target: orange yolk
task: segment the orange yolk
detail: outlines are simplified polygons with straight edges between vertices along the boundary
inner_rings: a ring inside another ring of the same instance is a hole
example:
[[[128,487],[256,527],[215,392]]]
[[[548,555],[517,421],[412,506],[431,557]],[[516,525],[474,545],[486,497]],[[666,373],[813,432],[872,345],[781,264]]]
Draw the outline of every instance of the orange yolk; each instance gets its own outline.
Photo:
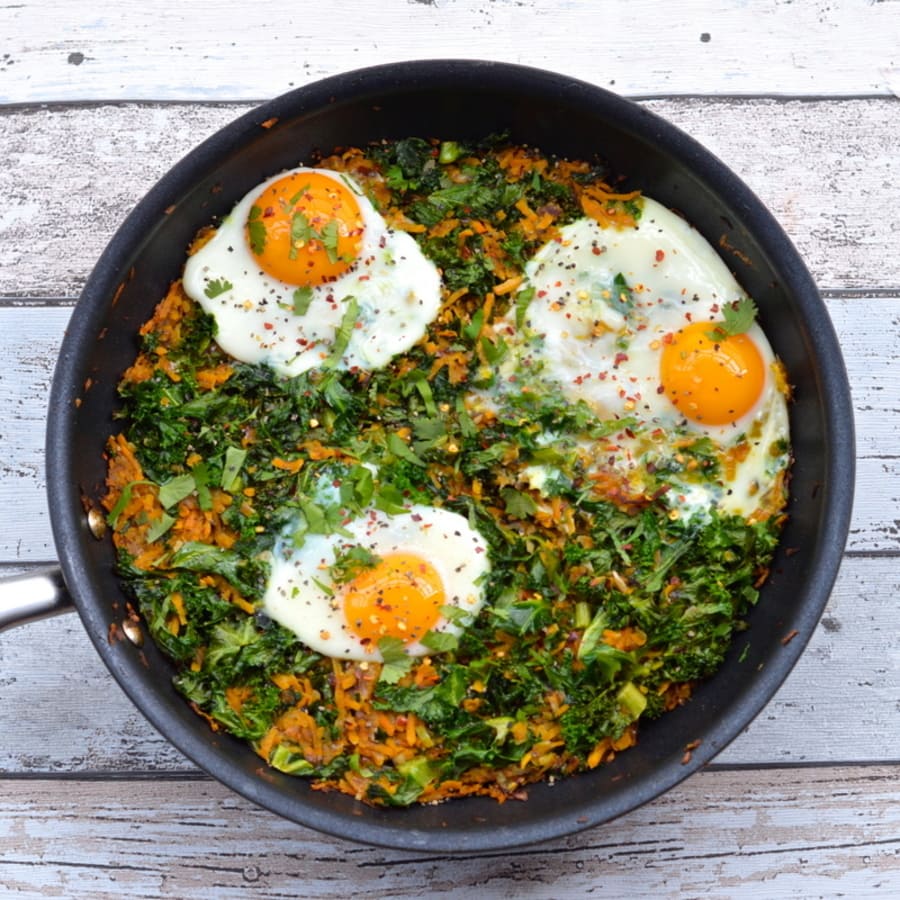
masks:
[[[383,557],[377,565],[360,573],[346,587],[343,594],[343,607],[349,627],[373,651],[382,637],[395,637],[406,643],[418,641],[437,624],[445,597],[442,581],[433,566],[425,560],[411,553],[401,552]]]
[[[765,365],[756,344],[745,334],[726,336],[717,333],[715,323],[695,322],[676,332],[664,346],[661,357],[660,374],[663,388],[669,399],[686,418],[703,425],[725,425],[733,422],[752,410],[762,393],[765,381]]]
[[[364,227],[361,211],[352,191],[328,175],[310,172],[288,174],[265,188],[254,201],[246,224],[245,233],[252,253],[266,273],[288,284],[307,287],[328,283],[345,273],[354,263],[358,255]]]

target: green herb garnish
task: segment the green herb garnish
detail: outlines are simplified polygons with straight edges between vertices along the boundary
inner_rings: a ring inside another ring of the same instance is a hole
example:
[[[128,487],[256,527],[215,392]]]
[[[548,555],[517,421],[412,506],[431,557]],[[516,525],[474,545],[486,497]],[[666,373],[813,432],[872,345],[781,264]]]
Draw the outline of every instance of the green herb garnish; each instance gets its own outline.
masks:
[[[292,295],[293,304],[292,309],[295,316],[302,316],[306,315],[310,307],[314,294],[312,288],[307,286],[303,286],[295,289]]]
[[[233,284],[226,279],[222,278],[209,280],[203,292],[208,298],[212,299],[233,289]]]
[[[722,310],[724,318],[723,322],[714,323],[714,327],[709,331],[705,335],[711,340],[721,340],[726,337],[735,336],[747,332],[755,322],[757,314],[757,307],[752,298],[745,296],[736,301],[724,305]]]
[[[265,225],[262,219],[263,210],[258,206],[252,205],[250,211],[247,224],[249,244],[253,253],[259,257],[264,251],[267,240],[267,233]]]

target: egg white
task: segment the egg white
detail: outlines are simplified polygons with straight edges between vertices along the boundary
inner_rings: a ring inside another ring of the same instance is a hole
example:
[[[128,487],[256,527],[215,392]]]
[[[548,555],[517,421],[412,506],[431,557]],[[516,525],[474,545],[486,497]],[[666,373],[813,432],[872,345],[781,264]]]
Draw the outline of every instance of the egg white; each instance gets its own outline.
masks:
[[[394,357],[410,349],[423,335],[440,308],[440,275],[435,265],[424,256],[411,235],[390,229],[358,185],[345,175],[326,170],[299,168],[278,174],[260,184],[240,200],[209,241],[188,258],[183,277],[184,291],[216,319],[216,341],[224,351],[242,362],[264,364],[285,375],[292,377],[319,366],[328,358],[351,303],[358,305],[348,344],[340,359],[329,362],[337,369],[380,369]],[[361,211],[364,227],[358,259],[350,270],[330,283],[312,287],[312,299],[303,315],[294,314],[294,287],[264,273],[247,244],[244,229],[250,210],[259,194],[279,178],[294,173],[314,172],[335,179],[352,191]]]
[[[468,616],[475,617],[484,605],[485,597],[482,581],[490,566],[486,541],[469,524],[465,517],[444,509],[413,504],[404,514],[389,514],[373,508],[346,524],[342,534],[306,534],[298,546],[294,540],[295,528],[289,527],[276,544],[263,602],[265,613],[293,632],[310,648],[329,657],[340,659],[383,661],[377,648],[364,646],[348,625],[340,599],[340,588],[334,582],[329,571],[338,554],[358,545],[378,557],[407,551],[429,562],[438,574],[444,589],[446,606],[456,607]],[[460,622],[442,617],[432,630],[460,636],[464,630]],[[419,642],[411,642],[403,648],[409,656],[423,656],[431,651]]]
[[[522,385],[586,403],[601,421],[622,420],[624,429],[605,440],[579,442],[586,472],[605,466],[617,470],[637,494],[646,486],[648,468],[673,456],[673,443],[686,437],[709,437],[723,462],[730,447],[747,442],[749,448],[729,479],[707,480],[689,472],[672,476],[673,488],[663,500],[685,517],[702,516],[712,507],[746,516],[753,512],[787,463],[788,420],[786,399],[778,377],[776,358],[762,329],[755,323],[748,331],[764,362],[765,380],[758,400],[746,414],[725,425],[706,425],[686,419],[661,388],[660,361],[664,339],[693,321],[722,322],[724,306],[747,296],[709,242],[686,222],[654,200],[644,197],[637,227],[605,227],[586,217],[562,227],[558,238],[545,244],[527,264],[518,302],[495,327],[510,349],[495,388],[501,395]],[[548,474],[530,472],[531,485],[542,484]],[[473,405],[496,405],[496,400],[481,394]]]
[[[535,292],[526,310],[527,344],[519,349],[534,369],[556,379],[564,395],[574,400],[585,400],[603,416],[637,416],[649,424],[668,426],[683,422],[683,416],[660,391],[659,362],[662,339],[693,321],[723,321],[722,308],[746,295],[710,244],[681,218],[650,198],[644,198],[643,212],[636,228],[604,228],[592,219],[582,218],[562,228],[559,239],[543,246],[526,266],[525,289]],[[747,418],[721,427],[685,423],[723,440],[743,431],[776,385],[770,372],[763,395]],[[763,331],[755,324],[748,333],[758,347],[768,370],[775,359]],[[632,293],[623,303],[616,277],[621,276]]]

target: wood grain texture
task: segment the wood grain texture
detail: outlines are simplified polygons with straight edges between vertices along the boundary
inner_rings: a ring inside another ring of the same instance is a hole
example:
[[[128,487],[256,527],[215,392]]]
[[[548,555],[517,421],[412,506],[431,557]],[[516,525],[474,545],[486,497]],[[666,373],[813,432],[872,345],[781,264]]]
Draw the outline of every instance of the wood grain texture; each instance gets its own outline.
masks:
[[[35,0],[0,6],[0,34],[6,35],[0,55],[0,103],[98,99],[262,99],[345,69],[409,59],[457,57],[491,59],[550,68],[630,94],[720,93],[891,94],[898,86],[896,50],[900,34],[895,3],[852,0],[837,4],[823,0],[708,3],[702,0],[663,5],[653,0],[565,0],[384,0],[378,3],[303,3],[269,0],[262,15],[238,0],[141,2],[130,0],[86,14],[81,4]]]
[[[839,102],[742,99],[686,98],[645,101],[644,105],[694,136],[748,183],[772,211],[801,252],[822,290],[900,289],[900,253],[884,251],[900,242],[900,220],[888,211],[900,208],[900,180],[897,176],[896,136],[900,131],[900,103],[895,99],[844,100]],[[108,240],[134,205],[173,164],[205,138],[253,106],[243,104],[195,105],[111,105],[0,110],[0,158],[9,161],[0,171],[0,298],[76,297]],[[50,177],[56,186],[52,203],[42,202]]]
[[[850,557],[845,561],[828,607],[803,656],[779,692],[748,729],[716,758],[715,766],[741,766],[886,761],[900,761],[897,740],[900,729],[900,609],[895,601],[900,592],[900,570],[895,557]],[[196,769],[146,722],[105,669],[75,614],[18,628],[0,636],[0,774],[124,774],[130,772],[192,772]]]
[[[515,853],[452,859],[366,848],[315,834],[258,809],[206,778],[149,726],[106,672],[74,615],[0,634],[0,895],[16,897],[473,897],[891,897],[900,895],[900,565],[900,416],[900,240],[900,155],[900,0],[692,0],[670,5],[648,0],[404,0],[313,4],[271,0],[262,16],[239,0],[128,0],[115,4],[18,0],[0,4],[0,360],[0,575],[16,573],[54,557],[44,493],[43,433],[48,385],[72,304],[111,234],[141,196],[177,159],[254,103],[328,75],[375,63],[446,56],[492,58],[555,69],[636,98],[701,141],[756,190],[797,245],[825,294],[849,368],[857,420],[857,500],[847,554],[828,608],[797,667],[762,714],[705,772],[611,826]]]
[[[421,897],[560,898],[593,897],[716,898],[891,897],[900,889],[900,767],[701,772],[663,797],[613,823],[564,839],[504,854],[452,858],[368,848],[324,837],[265,813],[209,781],[0,781],[0,880],[8,897],[125,898],[187,897],[348,898]]]

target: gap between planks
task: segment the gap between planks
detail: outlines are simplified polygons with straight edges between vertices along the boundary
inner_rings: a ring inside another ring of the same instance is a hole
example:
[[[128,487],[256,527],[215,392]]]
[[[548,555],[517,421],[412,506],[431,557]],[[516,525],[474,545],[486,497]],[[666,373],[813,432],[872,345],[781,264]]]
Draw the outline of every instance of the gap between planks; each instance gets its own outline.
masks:
[[[896,135],[900,129],[900,104],[894,99],[831,101],[705,99],[641,101],[643,106],[682,128],[735,171],[772,211],[804,257],[823,290],[882,290],[900,287],[900,255],[883,252],[896,241],[897,225],[888,218],[872,215],[872,210],[900,208],[900,181],[895,177]],[[8,198],[0,218],[0,295],[8,297],[75,296],[117,226],[149,187],[200,141],[254,106],[246,104],[220,105],[188,104],[162,105],[124,104],[120,105],[78,105],[14,112],[0,108],[0,156],[12,163],[0,169],[0,195]],[[43,204],[47,170],[54,171],[60,185],[60,203]],[[79,240],[71,242],[71,223],[77,223]]]
[[[716,759],[716,766],[730,769],[820,764],[887,762],[897,758],[897,711],[900,700],[900,609],[893,600],[900,592],[900,570],[896,557],[845,560],[825,611],[792,673],[756,719]],[[197,768],[150,726],[104,666],[75,614],[24,626],[0,635],[0,768],[3,777],[85,776],[140,773],[197,774]],[[61,661],[48,663],[46,649],[53,646],[66,649]],[[56,721],[56,727],[48,731],[46,721]]]
[[[612,822],[569,837],[501,853],[450,855],[369,847],[320,834],[280,818],[240,798],[215,781],[171,782],[0,781],[0,879],[9,895],[47,896],[62,891],[67,897],[236,896],[254,888],[268,897],[296,897],[299,878],[306,898],[434,896],[470,898],[474,889],[489,897],[655,896],[777,897],[897,894],[900,880],[900,767],[878,767],[738,772],[702,772],[643,807]]]
[[[220,0],[211,16],[207,5],[174,0],[118,4],[114,17],[97,1],[65,4],[32,0],[0,7],[0,33],[8,34],[0,64],[0,98],[13,101],[74,100],[100,97],[198,100],[268,96],[335,74],[365,66],[416,59],[465,58],[504,61],[555,70],[629,94],[783,91],[793,93],[857,94],[871,92],[886,96],[897,90],[896,58],[897,24],[890,4],[858,0],[755,3],[727,0],[713,5],[697,0],[671,5],[645,0],[617,3],[612,0],[451,0],[383,0],[379,3],[347,2],[329,5],[327,14],[304,15],[288,0],[269,0],[265,15],[249,15],[241,0]]]

